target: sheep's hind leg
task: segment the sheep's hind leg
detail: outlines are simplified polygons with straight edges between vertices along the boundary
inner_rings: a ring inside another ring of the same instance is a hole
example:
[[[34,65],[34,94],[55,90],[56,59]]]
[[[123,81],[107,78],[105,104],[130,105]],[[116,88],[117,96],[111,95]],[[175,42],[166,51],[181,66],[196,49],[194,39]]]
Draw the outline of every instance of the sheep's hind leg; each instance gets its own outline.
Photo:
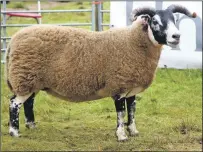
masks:
[[[131,96],[133,97],[126,98],[128,115],[127,131],[129,132],[130,136],[135,136],[139,134],[138,130],[136,128],[134,114],[135,116],[136,106],[136,101],[135,96]]]
[[[35,128],[35,124],[34,113],[33,109],[34,101],[35,94],[34,93],[24,102],[23,106],[24,105],[25,122],[26,129],[27,128]]]
[[[117,96],[113,97],[115,104],[117,115],[117,124],[116,135],[118,139],[118,141],[124,141],[128,139],[128,137],[126,135],[124,125],[124,123],[125,111],[126,113],[125,108],[125,98],[121,98]]]
[[[25,101],[29,99],[29,97],[33,94],[28,94],[30,95],[22,96],[15,95],[10,99],[9,112],[10,119],[9,122],[9,134],[12,136],[18,137],[19,135],[19,112],[22,105]]]

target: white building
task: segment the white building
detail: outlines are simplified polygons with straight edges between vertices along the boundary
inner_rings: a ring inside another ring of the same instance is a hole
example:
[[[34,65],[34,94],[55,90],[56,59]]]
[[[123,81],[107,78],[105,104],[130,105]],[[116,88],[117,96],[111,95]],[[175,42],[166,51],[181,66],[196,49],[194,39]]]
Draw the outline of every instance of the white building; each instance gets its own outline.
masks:
[[[176,15],[179,17],[179,21],[177,26],[179,27],[181,34],[181,42],[179,46],[179,48],[175,49],[170,48],[166,46],[164,46],[159,64],[159,67],[163,67],[166,66],[170,68],[176,68],[180,69],[191,68],[202,68],[202,2],[200,1],[145,1],[113,1],[111,2],[110,15],[110,24],[114,26],[115,27],[120,27],[130,25],[131,23],[129,19],[130,14],[132,10],[138,7],[147,6],[153,7],[157,9],[166,9],[169,5],[174,4],[179,4],[186,7],[188,9],[192,12],[196,12],[198,16],[197,18],[193,19],[189,18],[184,15],[180,14]]]

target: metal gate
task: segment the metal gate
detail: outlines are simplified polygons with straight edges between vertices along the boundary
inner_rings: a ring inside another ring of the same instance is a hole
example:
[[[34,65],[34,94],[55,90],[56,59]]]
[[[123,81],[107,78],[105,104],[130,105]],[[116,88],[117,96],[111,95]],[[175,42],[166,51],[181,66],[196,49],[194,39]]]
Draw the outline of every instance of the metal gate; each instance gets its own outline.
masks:
[[[104,24],[103,21],[103,13],[110,13],[110,10],[103,10],[103,5],[101,1],[93,1],[91,5],[91,9],[84,9],[66,10],[41,10],[41,5],[40,0],[35,1],[37,2],[38,9],[37,10],[27,11],[29,10],[17,11],[7,11],[7,7],[6,0],[2,0],[3,2],[3,6],[1,12],[2,19],[1,24],[2,31],[1,38],[1,51],[3,55],[1,57],[1,63],[5,63],[5,54],[8,41],[12,38],[7,36],[7,27],[25,27],[30,26],[35,24],[7,24],[7,19],[6,17],[8,13],[37,13],[41,15],[43,13],[64,13],[83,12],[87,12],[91,13],[91,22],[87,23],[66,23],[56,24],[52,24],[50,25],[69,26],[91,26],[91,30],[94,31],[99,31],[103,30],[103,27],[106,26],[110,27],[110,25],[108,24]],[[39,24],[41,24],[41,19],[39,19]]]

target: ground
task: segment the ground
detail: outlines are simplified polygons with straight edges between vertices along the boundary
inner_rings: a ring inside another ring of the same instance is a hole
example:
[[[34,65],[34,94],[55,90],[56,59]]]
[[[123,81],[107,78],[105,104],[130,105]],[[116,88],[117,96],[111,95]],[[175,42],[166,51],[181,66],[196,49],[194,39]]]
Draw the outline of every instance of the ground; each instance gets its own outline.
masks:
[[[37,128],[29,130],[25,128],[24,122],[23,107],[20,112],[20,133],[23,135],[19,138],[13,138],[8,135],[8,107],[9,99],[12,95],[5,82],[4,73],[4,66],[2,63],[1,72],[1,129],[2,141],[1,150],[6,151],[12,150],[15,151],[54,151],[58,150],[91,151],[144,151],[148,150],[153,151],[202,151],[202,70],[191,70],[159,69],[156,77],[152,85],[144,92],[138,95],[137,100],[136,122],[140,135],[137,137],[130,137],[127,142],[117,142],[115,134],[116,124],[116,114],[113,102],[111,98],[106,98],[94,101],[79,103],[73,103],[61,100],[46,94],[45,92],[40,92],[36,98],[34,107],[37,125]],[[43,21],[53,21],[61,23],[64,22],[63,18],[58,18],[59,14],[54,15],[46,14]],[[54,9],[64,7],[68,7],[70,5],[79,6],[71,3],[72,4],[63,4],[63,6],[54,4]],[[8,22],[21,22],[23,18],[17,19],[14,18]],[[86,16],[76,15],[71,19],[80,18],[90,18]],[[10,35],[15,32],[14,30],[7,30]],[[24,22],[35,22],[31,18]]]
[[[37,124],[37,128],[29,130],[25,128],[24,122],[23,109],[21,109],[20,118],[20,130],[23,136],[19,138],[13,138],[8,135],[8,100],[12,93],[8,89],[2,76],[2,113],[1,117],[2,123],[2,150],[21,150],[19,151],[31,150],[35,151],[38,150],[42,151],[49,150],[92,150],[96,151],[103,150],[119,150],[123,151],[134,150],[172,150],[185,151],[187,150],[200,151],[202,147],[200,143],[202,140],[202,82],[202,71],[198,70],[189,70],[159,69],[155,80],[150,88],[143,93],[138,95],[137,101],[137,108],[136,115],[137,127],[140,132],[140,136],[136,137],[131,137],[126,143],[120,143],[116,141],[115,133],[116,121],[116,114],[113,102],[111,98],[107,98],[95,101],[80,103],[74,103],[63,101],[48,95],[44,92],[39,93],[36,98],[35,105],[35,112]]]

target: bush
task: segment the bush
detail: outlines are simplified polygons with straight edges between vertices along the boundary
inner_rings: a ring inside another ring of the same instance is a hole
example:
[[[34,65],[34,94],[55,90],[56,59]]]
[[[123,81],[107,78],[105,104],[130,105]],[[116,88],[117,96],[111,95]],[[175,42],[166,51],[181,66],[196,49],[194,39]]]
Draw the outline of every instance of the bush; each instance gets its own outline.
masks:
[[[17,2],[13,4],[13,8],[19,9],[20,8],[26,8],[25,4],[22,2]]]

